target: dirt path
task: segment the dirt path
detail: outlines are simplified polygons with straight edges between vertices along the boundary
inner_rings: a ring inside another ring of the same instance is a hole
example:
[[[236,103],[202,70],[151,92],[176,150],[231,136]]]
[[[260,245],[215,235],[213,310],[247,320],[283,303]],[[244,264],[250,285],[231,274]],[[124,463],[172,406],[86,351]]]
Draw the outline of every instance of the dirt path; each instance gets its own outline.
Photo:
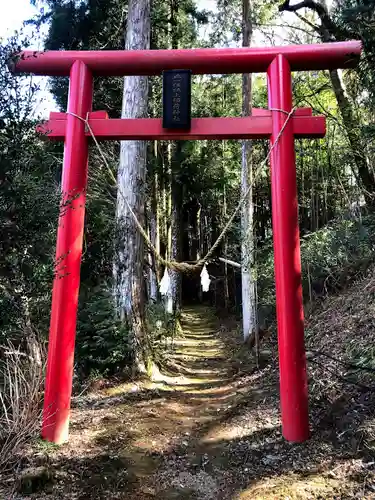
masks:
[[[155,381],[123,384],[75,399],[69,443],[57,449],[41,443],[29,458],[30,464],[49,468],[51,479],[31,498],[108,499],[241,499],[374,498],[369,472],[370,458],[352,442],[338,440],[340,426],[332,424],[331,410],[322,411],[322,403],[311,418],[316,430],[309,442],[303,445],[286,444],[281,435],[279,418],[277,364],[272,344],[264,354],[263,367],[256,372],[250,354],[242,347],[240,335],[234,327],[224,328],[209,310],[201,307],[185,311],[182,320],[184,334],[177,341],[169,363],[179,368],[178,374],[156,374]],[[328,414],[331,421],[325,422]]]
[[[153,383],[127,384],[111,389],[97,395],[97,401],[85,402],[89,408],[73,412],[71,442],[78,441],[85,451],[89,445],[95,462],[98,458],[97,453],[106,451],[113,461],[113,469],[98,477],[92,476],[89,483],[96,483],[97,493],[102,489],[102,497],[107,498],[110,490],[112,498],[198,498],[210,500],[229,487],[225,474],[228,463],[223,443],[247,431],[241,423],[237,428],[226,424],[232,409],[237,406],[248,390],[238,372],[244,361],[238,351],[238,334],[221,328],[212,312],[203,307],[184,311],[182,319],[183,336],[177,339],[170,365],[176,369],[176,374],[155,373]],[[111,490],[105,482],[116,483],[116,491]],[[88,494],[93,485],[86,482],[83,486]],[[246,368],[252,367],[250,357]],[[92,424],[85,429],[88,419]],[[74,456],[78,448],[74,446]],[[217,474],[220,469],[224,474]]]

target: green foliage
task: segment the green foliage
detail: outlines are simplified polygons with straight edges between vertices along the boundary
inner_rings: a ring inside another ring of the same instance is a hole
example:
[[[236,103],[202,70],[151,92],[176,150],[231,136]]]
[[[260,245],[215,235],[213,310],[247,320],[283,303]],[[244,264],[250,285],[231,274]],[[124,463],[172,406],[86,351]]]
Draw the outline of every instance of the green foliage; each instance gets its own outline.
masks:
[[[7,69],[6,60],[20,45],[27,46],[27,40],[13,38],[0,46],[0,120],[2,124],[0,132],[0,184],[1,188],[0,207],[0,310],[1,323],[0,338],[22,336],[23,325],[30,323],[45,336],[48,329],[48,311],[50,299],[50,285],[53,274],[53,245],[55,236],[58,206],[58,185],[56,181],[58,166],[54,156],[59,153],[53,144],[46,145],[36,133],[35,128],[38,118],[35,111],[37,87],[30,77],[12,75]]]
[[[84,376],[88,376],[98,372],[104,375],[110,375],[121,372],[126,366],[130,364],[130,356],[128,332],[124,324],[114,316],[113,300],[109,287],[103,286],[88,290],[83,289],[80,295],[76,350],[77,356],[77,367],[80,374]]]
[[[150,335],[151,343],[157,344],[172,338],[175,332],[176,318],[167,313],[166,313],[164,305],[161,303],[149,303],[146,308],[146,313],[147,329]]]
[[[33,131],[37,118],[33,113],[37,88],[27,77],[13,77],[6,69],[5,58],[19,43],[13,41],[1,47],[0,98],[0,183],[2,191],[0,202],[0,308],[1,322],[0,339],[21,329],[23,323],[29,321],[46,334],[48,327],[62,153],[62,146],[41,141]],[[296,144],[298,194],[302,240],[303,286],[306,300],[342,286],[372,258],[375,228],[371,214],[361,220],[345,217],[346,212],[354,202],[362,201],[348,142],[327,72],[301,73],[294,74],[294,99],[297,106],[311,106],[315,113],[326,114],[328,124],[326,141],[301,141]],[[157,144],[150,143],[146,211],[146,224],[151,219],[153,180],[156,175],[162,254],[168,244],[168,192],[172,179],[182,190],[181,224],[184,260],[192,260],[209,249],[237,204],[240,196],[241,146],[240,141],[192,141],[170,146],[162,141]],[[80,375],[110,374],[123,370],[131,361],[128,332],[114,316],[110,285],[112,270],[116,192],[109,182],[96,148],[91,146],[88,195],[81,278],[82,282],[78,319],[76,362]],[[46,0],[47,8],[39,21],[50,21],[46,50],[123,49],[128,2],[120,0]],[[219,0],[217,12],[199,11],[197,1],[187,0],[169,2],[155,0],[152,5],[152,49],[241,44],[241,1]],[[375,2],[339,1],[333,15],[341,38],[345,32],[364,41],[365,55],[359,73],[351,72],[344,73],[346,88],[351,99],[359,102],[357,113],[363,123],[369,159],[373,158],[374,127],[373,123],[374,95],[374,36],[373,10],[365,8]],[[257,254],[256,268],[260,305],[265,308],[274,307],[274,271],[272,247],[271,198],[270,172],[267,165],[256,180],[254,191],[254,214]],[[193,79],[192,100],[193,116],[241,116],[241,75],[195,75]],[[174,337],[177,320],[166,315],[162,304],[148,304],[146,313],[147,338],[153,351],[162,354]],[[106,109],[112,118],[120,116],[123,84],[120,78],[97,79],[95,83],[94,109]],[[252,17],[254,27],[275,42],[273,30],[277,4],[268,2],[254,2]],[[224,255],[240,263],[240,217],[237,217],[217,255]],[[149,104],[150,116],[161,117],[161,78],[152,77]],[[253,75],[253,107],[267,107],[266,77]],[[51,90],[59,106],[65,110],[67,99],[67,79],[56,78],[51,81]],[[252,151],[254,170],[268,154],[268,141],[254,141]],[[317,39],[316,33],[306,33],[297,20],[287,37],[295,42]],[[117,168],[119,146],[113,143],[102,146],[114,172]],[[208,34],[202,40],[200,28],[206,24]]]
[[[359,70],[359,74],[362,88],[366,90],[366,94],[356,96],[368,101],[368,97],[373,102],[375,98],[374,86],[375,80],[375,0],[342,0],[334,7],[333,16],[339,30],[344,34],[347,39],[361,39],[364,49]]]
[[[104,0],[75,2],[68,0],[47,0],[48,11],[49,29],[45,44],[47,50],[91,50],[96,49],[115,50],[124,48],[124,35],[123,30],[126,20],[127,1],[118,0]],[[122,92],[122,79],[112,77],[98,79],[95,87],[94,104],[95,109],[106,110],[111,116],[116,117],[120,116]],[[68,78],[52,78],[51,83],[51,90],[58,104],[62,109],[66,109],[67,101]],[[47,18],[45,13],[42,18]]]
[[[375,348],[371,345],[361,346],[357,346],[353,340],[349,344],[347,351],[351,361],[355,365],[371,369],[371,370],[375,370]]]
[[[324,294],[328,291],[341,289],[348,282],[357,277],[358,273],[365,270],[372,258],[375,242],[375,220],[371,215],[361,220],[355,220],[345,219],[329,225],[305,238],[301,246],[304,276],[304,287],[306,295],[310,286],[317,295]]]
[[[328,293],[338,291],[352,281],[360,277],[374,259],[375,239],[375,218],[372,214],[362,218],[347,218],[335,220],[321,229],[307,235],[301,241],[302,275],[303,291],[306,301],[324,296]],[[258,257],[257,273],[259,294],[259,300],[261,308],[268,308],[275,305],[274,269],[273,252],[271,244],[266,251],[262,251]]]

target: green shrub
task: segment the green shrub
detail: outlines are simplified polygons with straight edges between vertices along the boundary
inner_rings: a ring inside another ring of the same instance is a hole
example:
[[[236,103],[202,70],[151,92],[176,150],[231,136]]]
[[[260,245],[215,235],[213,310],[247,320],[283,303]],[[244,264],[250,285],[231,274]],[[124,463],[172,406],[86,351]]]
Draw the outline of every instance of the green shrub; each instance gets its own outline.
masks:
[[[324,296],[329,292],[336,292],[354,279],[360,276],[367,268],[373,259],[375,244],[375,215],[371,214],[359,219],[337,219],[321,229],[302,238],[301,240],[302,278],[304,300],[309,300]],[[268,311],[272,310],[275,316],[274,256],[272,246],[270,245],[265,249],[260,250],[257,256],[257,272],[259,303],[260,310],[264,309]]]
[[[131,363],[131,355],[128,344],[128,332],[124,324],[117,319],[114,314],[113,301],[111,293],[108,286],[83,291],[80,297],[77,330],[76,355],[76,359],[78,371],[81,376],[88,376],[94,373],[99,373],[107,376],[121,371]]]
[[[146,326],[151,344],[152,348],[163,345],[165,346],[172,342],[177,330],[179,323],[179,318],[167,313],[163,303],[151,303],[146,306]]]
[[[362,219],[354,220],[345,219],[336,221],[303,239],[301,246],[303,281],[304,294],[306,297],[323,296],[330,291],[336,291],[340,289],[366,269],[372,260],[375,243],[375,219],[372,214]]]

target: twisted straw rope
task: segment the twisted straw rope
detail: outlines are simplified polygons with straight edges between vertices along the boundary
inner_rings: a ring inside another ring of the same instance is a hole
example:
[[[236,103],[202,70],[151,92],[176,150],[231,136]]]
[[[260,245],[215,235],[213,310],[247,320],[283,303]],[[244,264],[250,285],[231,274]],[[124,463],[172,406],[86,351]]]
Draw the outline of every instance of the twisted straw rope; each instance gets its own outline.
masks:
[[[111,169],[100,145],[89,123],[88,112],[86,119],[72,112],[66,113],[84,122],[97,148],[105,166],[114,184],[125,203],[133,219],[135,224],[150,250],[158,261],[163,265],[169,269],[175,270],[184,273],[193,273],[199,271],[213,254],[219,245],[232,224],[235,218],[248,196],[263,167],[268,161],[274,148],[278,143],[288,123],[295,111],[295,106],[290,112],[280,109],[270,108],[271,111],[277,111],[286,114],[286,119],[279,133],[265,158],[256,168],[252,181],[245,192],[241,197],[237,205],[220,234],[205,256],[194,263],[180,262],[168,260],[164,259],[155,248],[142,225],[139,221],[131,206],[118,185],[117,180]]]

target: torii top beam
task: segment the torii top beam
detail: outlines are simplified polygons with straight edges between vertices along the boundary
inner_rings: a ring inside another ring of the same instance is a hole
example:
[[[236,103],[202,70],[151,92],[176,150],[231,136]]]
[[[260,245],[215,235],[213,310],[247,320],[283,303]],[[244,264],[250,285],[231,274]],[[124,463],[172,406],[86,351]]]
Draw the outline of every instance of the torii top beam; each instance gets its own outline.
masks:
[[[78,60],[83,62],[96,76],[156,75],[161,74],[163,70],[176,69],[189,69],[195,74],[209,74],[254,73],[266,72],[270,64],[278,54],[282,54],[288,61],[292,71],[334,69],[355,67],[358,62],[362,47],[360,41],[348,41],[322,44],[281,46],[277,47],[245,48],[223,48],[167,50],[69,51],[25,51],[20,53],[11,64],[11,69],[16,72],[25,72],[48,76],[68,76],[73,63]]]

